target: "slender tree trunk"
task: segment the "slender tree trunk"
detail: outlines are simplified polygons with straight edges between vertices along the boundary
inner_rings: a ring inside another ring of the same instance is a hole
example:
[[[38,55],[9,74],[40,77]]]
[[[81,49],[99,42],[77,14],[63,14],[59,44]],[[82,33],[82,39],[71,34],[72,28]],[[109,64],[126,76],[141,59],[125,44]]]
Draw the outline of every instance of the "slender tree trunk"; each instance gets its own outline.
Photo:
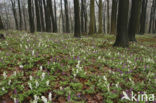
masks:
[[[99,0],[99,20],[98,18],[99,22],[99,28],[98,33],[102,33],[102,27],[103,29],[102,20],[102,11],[103,7],[102,0]]]
[[[56,32],[55,20],[53,10],[53,2],[51,0],[47,0],[48,9],[50,10],[48,10],[50,14],[47,15],[50,15],[52,23],[53,31],[54,32]]]
[[[107,32],[109,35],[110,31],[110,19],[109,8],[110,10],[109,5],[109,0],[107,0]]]
[[[0,17],[0,30],[3,30],[4,28],[1,16]]]
[[[154,33],[154,32],[155,27],[154,29],[155,25],[154,27],[155,23],[155,18],[156,6],[155,8],[156,4],[156,1],[154,0],[153,1],[151,9],[150,19],[149,30],[150,33]]]
[[[33,9],[32,0],[28,0],[28,6],[29,18],[30,32],[33,33],[35,32],[35,28],[33,16],[33,12],[31,11],[33,11],[32,7]]]
[[[19,30],[18,22],[16,10],[15,5],[16,4],[14,0],[10,0],[12,5],[12,9],[15,22],[16,30]]]
[[[24,25],[25,30],[27,31],[27,27],[26,16],[26,10],[24,9],[26,9],[23,3],[22,7],[23,13]]]
[[[140,34],[142,34],[142,36],[145,32],[145,28],[146,20],[147,6],[148,0],[143,0],[142,5],[142,10],[140,22]]]
[[[45,31],[45,26],[44,19],[43,8],[43,4],[42,0],[39,0],[39,4],[40,12],[41,22],[41,26],[42,30],[40,31]]]
[[[106,9],[105,3],[104,1],[103,6],[104,4],[103,11],[103,32],[106,33],[106,32],[105,28],[106,30],[105,21],[106,21],[105,18],[106,18],[105,15],[105,9],[106,11],[105,7]]]
[[[112,9],[111,22],[111,34],[116,34],[116,33],[117,29],[116,31],[117,27],[117,0],[112,0]]]
[[[117,33],[116,40],[114,46],[128,47],[128,18],[129,4],[129,0],[119,0],[119,7],[118,14]]]
[[[56,0],[54,0],[54,5],[55,17],[55,21],[54,25],[55,27],[55,31],[53,32],[58,32],[57,21],[57,12],[56,14],[57,10],[56,5]]]
[[[51,18],[50,11],[50,10],[48,6],[49,4],[49,0],[47,0],[47,2],[44,0],[43,1],[44,6],[45,16],[46,28],[46,32],[51,32],[51,21],[50,16]],[[48,4],[47,5],[47,3],[48,3]]]
[[[62,22],[62,31],[65,32],[65,27],[64,16],[63,9],[63,5],[62,0],[60,1],[61,3],[61,10]]]
[[[35,4],[36,16],[37,29],[38,32],[41,32],[41,25],[40,18],[39,5],[39,1],[37,0],[35,0]]]
[[[129,28],[128,35],[129,41],[136,41],[135,35],[136,33],[137,28],[139,24],[138,22],[140,19],[141,8],[142,0],[132,0],[132,4],[131,15],[129,23]]]
[[[90,20],[89,33],[91,35],[95,33],[95,9],[93,8],[95,8],[94,4],[95,6],[94,1],[95,0],[90,0]]]
[[[80,37],[80,13],[79,0],[74,0],[74,16],[75,20],[74,18],[75,22],[75,26],[74,33],[74,37]]]
[[[70,31],[69,16],[68,7],[68,0],[64,0],[65,9],[66,21],[66,33],[69,33]]]
[[[84,23],[85,33],[89,32],[88,31],[88,20],[87,7],[86,0],[84,0],[84,20],[85,22]]]
[[[84,25],[84,9],[85,11],[84,7],[85,9],[84,5],[84,1],[86,0],[81,0],[81,33],[84,33],[84,28],[85,30]]]
[[[19,19],[20,26],[19,27],[21,31],[22,29],[23,22],[22,18],[21,5],[20,0],[18,0],[18,5],[19,13],[19,17],[20,21]]]

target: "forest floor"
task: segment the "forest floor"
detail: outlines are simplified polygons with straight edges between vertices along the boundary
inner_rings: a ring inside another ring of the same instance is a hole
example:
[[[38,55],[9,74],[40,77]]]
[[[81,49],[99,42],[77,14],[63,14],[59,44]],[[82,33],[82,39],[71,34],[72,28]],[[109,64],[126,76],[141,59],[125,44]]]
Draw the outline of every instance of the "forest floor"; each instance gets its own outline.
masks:
[[[0,31],[0,33],[6,34],[6,40],[0,40],[0,103],[13,103],[14,101],[18,101],[15,103],[38,103],[34,101],[37,101],[43,103],[42,101],[49,103],[53,102],[54,103],[126,103],[124,102],[130,103],[130,100],[122,100],[123,94],[124,92],[130,97],[132,92],[137,94],[141,93],[154,94],[156,97],[156,38],[152,35],[137,36],[137,43],[130,43],[130,48],[122,48],[112,47],[115,40],[115,37],[111,35],[101,35],[85,36],[79,39],[73,38],[73,34],[55,34],[41,33],[29,34],[24,32],[12,31]]]

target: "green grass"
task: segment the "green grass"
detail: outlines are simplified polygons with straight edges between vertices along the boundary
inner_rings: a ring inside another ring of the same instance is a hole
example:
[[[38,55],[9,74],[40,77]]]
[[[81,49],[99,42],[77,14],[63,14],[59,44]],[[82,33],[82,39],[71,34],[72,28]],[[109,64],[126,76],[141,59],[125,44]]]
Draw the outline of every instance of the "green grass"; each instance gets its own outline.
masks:
[[[103,101],[107,103],[121,103],[130,102],[125,100],[121,100],[123,91],[133,91],[136,93],[144,91],[148,94],[156,94],[156,40],[153,35],[137,36],[138,43],[130,43],[130,48],[120,48],[112,47],[115,40],[115,37],[111,35],[103,35],[85,36],[80,39],[73,38],[73,34],[57,34],[41,33],[29,34],[24,32],[12,31],[6,31],[8,32],[0,31],[6,34],[6,40],[0,40],[0,45],[0,101],[13,102],[15,99],[22,103],[34,102],[34,98],[38,98],[39,103],[42,103],[43,96],[47,98],[51,92],[52,94],[52,101],[55,102],[86,103],[89,102],[98,102],[98,103]]]

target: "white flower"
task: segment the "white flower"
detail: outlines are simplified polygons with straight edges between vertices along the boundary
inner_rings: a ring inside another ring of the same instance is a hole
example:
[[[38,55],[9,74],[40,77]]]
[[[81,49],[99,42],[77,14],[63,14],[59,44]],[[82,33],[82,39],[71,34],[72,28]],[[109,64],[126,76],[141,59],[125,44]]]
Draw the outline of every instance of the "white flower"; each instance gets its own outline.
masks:
[[[52,93],[50,92],[48,96],[49,101],[52,101]]]
[[[32,84],[30,83],[28,83],[30,89],[32,90]]]
[[[15,77],[17,74],[15,70],[13,74]]]
[[[29,78],[32,82],[33,78],[30,74]]]
[[[41,67],[40,65],[40,71],[44,70],[43,69],[42,65]]]
[[[107,79],[104,75],[103,78],[106,82],[107,80]]]
[[[18,66],[22,69],[25,67],[22,65]]]
[[[60,90],[63,90],[62,86],[61,85]]]
[[[15,97],[14,99],[14,103],[17,103],[17,99]]]
[[[46,97],[44,96],[41,97],[43,102],[46,103],[48,103],[48,101]]]
[[[110,91],[110,86],[108,82],[107,87],[109,93]]]
[[[39,97],[35,95],[34,94],[34,99],[33,103],[38,103]]]
[[[99,56],[98,58],[100,61],[101,57],[101,56]]]
[[[11,84],[11,80],[9,80],[8,83],[9,86]]]
[[[5,91],[5,87],[2,87],[2,91]]]
[[[49,86],[50,81],[48,81],[50,80],[46,81],[46,85]]]
[[[43,71],[42,75],[41,80],[44,80],[45,76],[45,73]]]
[[[35,81],[36,88],[40,87],[39,86],[39,85],[38,81]]]
[[[3,76],[5,80],[7,77],[7,76],[6,72],[3,72]]]
[[[34,57],[35,52],[33,49],[32,54]]]

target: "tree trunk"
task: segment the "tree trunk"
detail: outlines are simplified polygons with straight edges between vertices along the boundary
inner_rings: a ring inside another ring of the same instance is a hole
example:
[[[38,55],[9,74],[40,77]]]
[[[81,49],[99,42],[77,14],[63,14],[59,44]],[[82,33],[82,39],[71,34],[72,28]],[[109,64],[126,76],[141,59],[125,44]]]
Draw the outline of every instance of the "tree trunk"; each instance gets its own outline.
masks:
[[[107,0],[107,32],[109,35],[110,31],[110,20],[109,7],[109,0]]]
[[[0,17],[0,30],[3,30],[4,28],[1,16]]]
[[[35,0],[35,4],[36,16],[37,29],[38,32],[41,32],[41,27],[40,16],[39,12],[40,14],[39,9],[39,1],[37,0]]]
[[[79,4],[79,0],[74,0],[74,13],[75,23],[74,36],[75,37],[80,37],[80,11]]]
[[[142,34],[142,36],[145,32],[145,28],[146,20],[147,6],[148,0],[143,0],[142,5],[142,10],[140,22],[140,34]]]
[[[57,10],[56,5],[56,0],[54,0],[54,5],[55,17],[55,21],[54,25],[55,27],[55,31],[53,32],[58,32],[57,21],[57,12],[56,14]]]
[[[48,10],[50,14],[47,15],[50,15],[52,23],[53,32],[56,32],[55,21],[53,10],[53,4],[51,3],[54,3],[50,0],[47,0],[48,9],[50,10]]]
[[[50,16],[51,18],[50,11],[50,10],[48,6],[49,4],[49,0],[47,0],[47,2],[44,0],[43,1],[44,6],[45,16],[46,28],[46,32],[51,32],[51,21]]]
[[[26,9],[24,5],[26,4],[22,4],[23,17],[24,21],[24,27],[27,32],[27,27],[26,14]]]
[[[111,34],[116,34],[116,33],[117,29],[116,31],[117,27],[117,2],[119,1],[115,0],[112,0],[112,9],[111,22]]]
[[[63,9],[63,5],[62,0],[60,1],[61,3],[61,10],[62,22],[62,31],[65,32],[65,27],[64,16]]]
[[[32,2],[32,0],[28,0],[28,6],[29,18],[30,32],[33,33],[35,32],[35,28],[33,16],[32,10],[33,12],[32,5],[33,7]]]
[[[85,11],[84,7],[85,9],[84,5],[84,1],[86,0],[81,0],[81,33],[84,33],[84,28],[85,30],[84,25],[84,9]]]
[[[88,20],[87,7],[86,0],[84,0],[84,20],[85,22],[84,23],[85,33],[89,32],[88,31]]]
[[[43,8],[43,4],[42,0],[39,0],[39,4],[40,12],[41,22],[41,26],[42,30],[40,31],[45,31],[45,26],[44,19]]]
[[[128,35],[129,41],[136,41],[135,35],[136,33],[137,28],[139,24],[138,22],[140,19],[141,6],[142,2],[141,0],[132,0],[131,16],[130,18],[129,25]]]
[[[14,0],[10,0],[12,5],[12,9],[15,22],[16,30],[19,30],[18,23],[17,15],[15,5],[16,4]]]
[[[118,14],[117,33],[116,40],[114,46],[128,47],[128,18],[129,4],[129,0],[119,0],[119,7]]]
[[[99,28],[98,33],[100,33],[101,35],[103,26],[102,23],[102,11],[103,7],[102,0],[99,0],[99,20],[98,18],[99,22]]]
[[[20,24],[19,27],[21,31],[22,29],[22,25],[23,23],[22,18],[21,5],[20,0],[18,0],[18,4],[19,14],[19,20],[20,18],[19,22]]]
[[[90,21],[89,34],[91,35],[95,33],[95,9],[93,8],[95,8],[94,4],[94,0],[90,0]]]
[[[66,0],[64,0],[65,9],[66,21],[66,33],[69,33],[70,31],[69,16],[68,7],[68,1]]]

